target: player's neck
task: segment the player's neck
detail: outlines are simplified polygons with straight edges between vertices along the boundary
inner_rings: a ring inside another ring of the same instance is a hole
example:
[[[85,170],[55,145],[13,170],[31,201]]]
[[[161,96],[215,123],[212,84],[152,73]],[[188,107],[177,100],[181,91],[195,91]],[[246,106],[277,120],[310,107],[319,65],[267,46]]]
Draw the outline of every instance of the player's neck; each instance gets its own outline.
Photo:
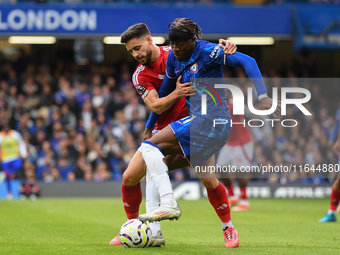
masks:
[[[160,48],[158,46],[154,45],[152,47],[152,54],[150,64],[152,64],[156,63],[160,56]]]

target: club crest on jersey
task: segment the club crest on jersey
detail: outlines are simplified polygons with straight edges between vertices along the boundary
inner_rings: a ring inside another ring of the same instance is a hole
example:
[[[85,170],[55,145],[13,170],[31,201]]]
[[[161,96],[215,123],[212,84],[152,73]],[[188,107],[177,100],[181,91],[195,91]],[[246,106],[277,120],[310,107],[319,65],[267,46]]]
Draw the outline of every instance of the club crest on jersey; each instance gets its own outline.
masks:
[[[138,85],[137,84],[136,89],[140,94],[143,94],[145,90],[146,89],[142,86]]]
[[[194,74],[195,73],[198,71],[198,66],[196,62],[195,64],[190,67],[190,72]]]

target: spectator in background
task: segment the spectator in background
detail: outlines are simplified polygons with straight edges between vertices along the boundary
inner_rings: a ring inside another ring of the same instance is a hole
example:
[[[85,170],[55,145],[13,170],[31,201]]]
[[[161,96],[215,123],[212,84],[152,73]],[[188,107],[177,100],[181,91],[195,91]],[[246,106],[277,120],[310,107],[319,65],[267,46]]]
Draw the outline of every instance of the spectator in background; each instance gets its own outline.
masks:
[[[139,100],[135,93],[128,99],[128,101],[129,103],[125,106],[124,111],[125,116],[128,122],[133,120],[133,114],[137,112],[140,119],[145,119],[146,117],[146,109],[143,105],[139,103]]]
[[[67,181],[68,179],[68,174],[71,172],[73,172],[73,168],[72,167],[68,162],[67,158],[66,157],[62,157],[58,159],[58,166],[57,168],[60,174],[60,179],[63,181]]]
[[[94,108],[96,108],[100,107],[104,102],[104,98],[102,94],[101,88],[99,86],[95,86],[93,87],[93,91],[92,104]]]
[[[22,182],[19,190],[21,199],[24,200],[28,197],[30,197],[30,199],[35,200],[40,194],[40,187],[36,183],[35,169],[35,165],[30,162],[31,161],[26,161],[24,164],[24,175],[25,177],[23,182]]]
[[[51,86],[48,84],[46,83],[42,85],[42,92],[39,97],[39,107],[44,107],[44,106],[48,107],[54,104],[54,99],[53,94],[51,90]]]
[[[91,125],[92,120],[94,117],[94,113],[92,107],[91,100],[88,100],[82,103],[82,112],[81,110],[80,115],[79,120],[80,118],[83,122],[83,127],[85,132],[87,132],[91,130]]]
[[[108,180],[112,178],[110,173],[105,162],[100,162],[102,163],[97,164],[96,171],[95,169],[94,175],[94,179],[97,181],[103,181]]]
[[[68,131],[76,129],[77,125],[77,119],[75,114],[69,110],[69,108],[68,104],[64,103],[63,105],[62,103],[60,110],[61,108],[61,122],[65,129],[66,130]]]
[[[17,87],[13,85],[14,86],[10,86],[8,92],[9,90],[9,95],[6,97],[7,101],[7,108],[9,112],[9,114],[12,114],[14,109],[17,107],[18,107],[17,97],[18,95],[18,91]]]

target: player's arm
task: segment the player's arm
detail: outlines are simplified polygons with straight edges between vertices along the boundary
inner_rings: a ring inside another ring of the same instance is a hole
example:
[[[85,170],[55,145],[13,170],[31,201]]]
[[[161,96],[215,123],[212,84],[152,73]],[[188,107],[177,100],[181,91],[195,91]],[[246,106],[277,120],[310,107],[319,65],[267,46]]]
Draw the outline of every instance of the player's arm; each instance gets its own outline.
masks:
[[[172,79],[166,75],[165,79],[164,79],[160,88],[158,92],[159,97],[162,98],[166,97],[168,95],[173,91],[174,87],[174,81],[176,84],[176,79],[174,78]],[[144,132],[144,138],[146,138],[151,133],[150,130],[153,130],[158,119],[159,119],[160,115],[154,111],[152,111],[146,124],[146,129]],[[170,105],[171,106],[177,99]]]
[[[173,52],[170,52],[167,60],[167,64],[166,75],[158,92],[160,98],[166,97],[168,95],[174,90],[174,82],[176,81],[175,64],[174,66],[175,60],[175,56],[174,58]],[[154,129],[156,123],[160,116],[160,115],[152,111],[146,124],[146,128],[150,130]]]
[[[271,108],[273,101],[272,99],[268,97],[266,88],[263,80],[262,75],[255,60],[249,56],[238,52],[234,53],[236,54],[225,56],[224,64],[229,66],[236,67],[241,67],[244,69],[248,76],[252,81],[254,85],[258,95],[258,97],[263,109],[267,110]],[[275,114],[280,117],[280,106],[279,104],[275,111]]]
[[[144,101],[152,110],[152,111],[146,124],[143,136],[143,141],[149,139],[152,135],[152,131],[155,127],[156,123],[158,120],[161,114],[157,114],[149,104],[152,99],[147,103],[144,99]],[[173,84],[175,81],[175,79],[171,79],[166,76],[162,83],[162,84],[157,94],[157,91],[155,96],[157,97],[156,101],[160,97],[166,96],[170,94],[173,90]],[[173,103],[177,100],[177,99],[170,105],[170,108]],[[162,103],[158,105],[160,105],[163,103],[161,102]],[[167,103],[166,101],[165,104]]]
[[[170,108],[177,100],[179,98],[189,96],[193,93],[189,86],[190,86],[190,82],[181,84],[181,76],[176,83],[176,79],[172,79],[166,76],[165,77],[162,83],[161,88],[158,93],[154,90],[150,91],[148,95],[143,101],[149,106],[151,110],[158,114],[162,114],[166,110]]]

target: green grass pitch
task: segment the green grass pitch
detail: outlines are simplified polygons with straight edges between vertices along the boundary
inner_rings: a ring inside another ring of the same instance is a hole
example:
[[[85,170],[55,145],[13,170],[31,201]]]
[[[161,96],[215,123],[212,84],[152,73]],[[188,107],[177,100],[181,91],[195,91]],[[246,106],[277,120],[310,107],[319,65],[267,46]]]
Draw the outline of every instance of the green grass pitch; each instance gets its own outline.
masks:
[[[300,199],[251,199],[251,211],[241,212],[232,212],[233,222],[240,235],[240,247],[233,249],[225,249],[220,222],[213,209],[207,199],[192,201],[178,200],[183,213],[180,221],[166,221],[162,223],[162,230],[167,240],[165,247],[159,248],[135,249],[127,249],[120,246],[108,246],[109,241],[118,233],[120,226],[126,221],[121,199],[39,199],[35,201],[8,201],[4,200],[0,201],[0,255],[26,254],[30,255],[45,254],[52,255],[75,254],[209,254],[340,254],[340,223],[333,223],[321,224],[317,222],[328,209],[328,200]],[[141,213],[145,210],[143,202]]]

